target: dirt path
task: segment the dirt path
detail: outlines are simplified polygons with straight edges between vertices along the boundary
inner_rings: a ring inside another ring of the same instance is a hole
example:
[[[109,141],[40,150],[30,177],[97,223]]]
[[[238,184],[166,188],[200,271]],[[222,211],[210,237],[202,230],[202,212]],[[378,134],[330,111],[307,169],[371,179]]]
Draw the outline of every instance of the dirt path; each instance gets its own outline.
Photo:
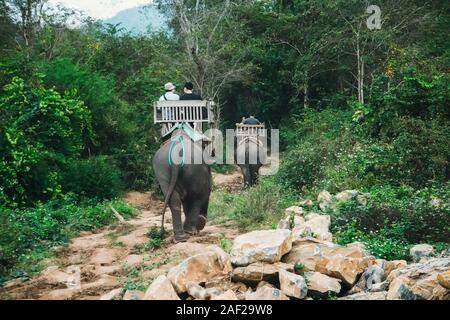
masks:
[[[154,226],[160,226],[162,203],[152,197],[150,193],[131,192],[125,196],[125,201],[140,210],[138,216],[124,224],[118,224],[110,226],[92,233],[86,232],[81,233],[79,237],[72,239],[68,247],[56,249],[55,257],[44,262],[46,267],[44,271],[38,276],[29,280],[23,281],[19,279],[8,283],[5,287],[0,289],[0,299],[76,299],[80,300],[91,299],[97,299],[114,289],[123,293],[128,289],[131,300],[134,296],[143,294],[132,290],[144,290],[158,276],[166,273],[172,267],[188,256],[203,251],[205,246],[213,244],[217,245],[224,239],[232,239],[238,235],[238,231],[229,227],[212,225],[208,224],[198,236],[190,238],[187,243],[173,244],[172,237],[166,238],[158,248],[154,248],[149,242],[148,231]],[[242,180],[238,172],[226,175],[214,174],[215,187],[239,188]],[[165,230],[172,231],[170,210],[167,210],[165,221]]]

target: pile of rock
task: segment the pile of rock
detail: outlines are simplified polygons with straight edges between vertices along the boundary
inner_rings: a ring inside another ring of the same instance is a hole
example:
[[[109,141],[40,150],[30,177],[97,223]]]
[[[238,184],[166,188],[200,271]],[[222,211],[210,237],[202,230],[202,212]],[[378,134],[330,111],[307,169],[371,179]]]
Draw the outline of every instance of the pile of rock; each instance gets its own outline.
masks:
[[[425,299],[450,299],[450,257],[433,258],[434,250],[427,245],[419,245],[411,249],[411,256],[415,263],[408,265],[406,261],[388,261],[375,258],[359,243],[342,246],[333,243],[330,231],[330,216],[316,213],[309,213],[301,207],[286,208],[286,217],[279,222],[278,229],[255,231],[238,236],[235,240],[229,255],[217,246],[205,247],[204,251],[188,258],[170,270],[167,275],[160,276],[149,287],[143,298],[149,300],[176,300],[180,299],[219,300],[286,300],[291,299],[334,298],[345,300]],[[356,191],[346,191],[333,197],[329,193],[323,192],[318,197],[319,206],[324,210],[333,209],[336,201],[345,201],[355,198],[363,204],[367,202],[367,196]],[[310,202],[306,201],[301,205],[312,207]]]

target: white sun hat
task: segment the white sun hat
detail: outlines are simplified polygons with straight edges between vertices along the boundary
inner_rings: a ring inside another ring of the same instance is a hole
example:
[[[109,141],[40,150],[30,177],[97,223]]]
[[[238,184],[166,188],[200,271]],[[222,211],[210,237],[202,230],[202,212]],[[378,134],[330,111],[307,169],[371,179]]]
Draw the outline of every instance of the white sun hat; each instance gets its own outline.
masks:
[[[169,82],[165,84],[164,89],[167,90],[174,90],[176,87],[172,84],[174,83]]]

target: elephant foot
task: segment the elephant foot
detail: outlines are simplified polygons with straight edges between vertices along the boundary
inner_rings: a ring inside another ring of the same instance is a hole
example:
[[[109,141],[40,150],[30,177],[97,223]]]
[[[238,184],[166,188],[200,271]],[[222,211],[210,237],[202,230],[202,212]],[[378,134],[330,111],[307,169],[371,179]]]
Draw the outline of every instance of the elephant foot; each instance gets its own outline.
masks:
[[[198,233],[198,231],[194,228],[195,229],[188,230],[186,229],[184,230],[186,234],[193,236],[197,235]]]
[[[174,237],[174,241],[175,243],[182,242],[186,242],[188,240],[189,236],[187,234],[183,233],[181,234],[175,234]]]
[[[197,220],[196,229],[199,231],[203,230],[206,224],[207,220],[208,219],[204,216],[203,215],[199,215],[198,219]]]

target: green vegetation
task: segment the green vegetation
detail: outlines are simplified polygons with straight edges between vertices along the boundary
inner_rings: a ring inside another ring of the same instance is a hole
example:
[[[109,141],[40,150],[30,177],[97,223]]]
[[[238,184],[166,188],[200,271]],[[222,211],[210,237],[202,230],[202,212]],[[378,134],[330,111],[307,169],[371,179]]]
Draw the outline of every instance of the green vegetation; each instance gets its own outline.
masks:
[[[297,274],[303,274],[305,269],[305,265],[301,264],[303,263],[296,262],[294,265],[294,272]]]
[[[409,248],[411,244],[424,243],[430,243],[435,244],[436,248],[441,250],[447,246],[450,233],[450,209],[448,205],[450,197],[448,184],[439,189],[431,188],[416,190],[409,188],[378,187],[370,190],[371,196],[366,206],[361,205],[354,201],[342,204],[336,213],[332,214],[332,224],[339,243],[345,244],[357,241],[365,243],[368,250],[380,258],[393,259],[407,259],[409,254]],[[437,203],[431,201],[436,198],[441,200]]]
[[[119,282],[120,282],[123,289],[133,291],[138,291],[145,292],[149,285],[149,283],[141,278],[140,276],[141,268],[132,267],[124,266],[123,270],[126,274],[126,276],[120,279]]]
[[[252,230],[264,227],[271,227],[277,224],[284,214],[284,209],[293,204],[297,198],[293,195],[281,189],[282,188],[269,179],[263,179],[260,184],[254,187],[238,193],[221,189],[213,192],[211,196],[208,217],[213,221],[217,223],[222,223],[227,221],[231,221],[242,230]]]
[[[210,205],[210,217],[217,222],[232,221],[244,230],[275,227],[285,208],[307,198],[314,199],[323,188],[333,193],[348,189],[357,189],[371,194],[367,207],[351,202],[331,212],[334,231],[340,244],[360,240],[378,257],[401,258],[406,256],[408,247],[417,242],[429,242],[441,249],[448,245],[449,233],[450,122],[449,31],[449,1],[378,0],[382,13],[382,29],[370,30],[366,25],[366,3],[358,0],[316,1],[302,0],[275,1],[269,0],[204,1],[204,5],[196,6],[196,1],[162,0],[155,1],[169,19],[170,31],[135,35],[122,30],[119,25],[104,25],[85,18],[79,28],[68,27],[73,15],[69,9],[47,10],[46,0],[0,1],[0,68],[0,245],[1,277],[12,276],[12,270],[24,270],[49,254],[49,247],[65,243],[80,230],[93,229],[114,221],[107,205],[125,191],[156,189],[151,163],[160,142],[159,126],[153,125],[152,103],[161,95],[163,84],[171,80],[179,88],[186,79],[194,82],[201,95],[215,100],[218,124],[221,129],[231,128],[245,115],[253,114],[272,128],[280,128],[281,168],[274,177],[264,178],[258,186],[241,192],[214,190]],[[132,215],[129,209],[115,201],[114,207],[126,216]],[[147,249],[160,246],[160,239],[152,236]],[[215,172],[228,172],[230,166],[213,166]]]
[[[136,211],[120,201],[109,201],[101,202],[90,200],[81,203],[67,196],[61,200],[48,201],[44,204],[40,204],[32,208],[22,209],[0,209],[0,245],[1,249],[0,264],[1,268],[0,273],[2,277],[14,276],[39,271],[39,266],[37,262],[41,259],[49,256],[48,250],[56,246],[65,245],[71,237],[75,236],[81,231],[93,230],[107,224],[117,221],[109,207],[111,205],[126,218],[132,217]]]
[[[223,252],[230,253],[232,248],[233,242],[229,239],[225,238],[222,238],[219,242],[219,246],[225,251]]]

